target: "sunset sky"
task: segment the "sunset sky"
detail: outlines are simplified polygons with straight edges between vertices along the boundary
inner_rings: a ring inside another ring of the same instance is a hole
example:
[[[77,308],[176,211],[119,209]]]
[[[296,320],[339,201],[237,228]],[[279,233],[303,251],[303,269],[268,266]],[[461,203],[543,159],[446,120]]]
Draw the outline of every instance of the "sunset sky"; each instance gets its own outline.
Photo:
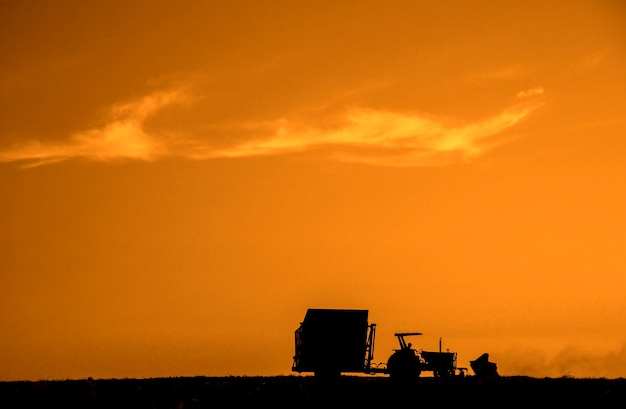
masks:
[[[618,0],[560,1],[99,1],[22,1],[0,0],[0,248],[0,380],[298,374],[291,372],[295,331],[308,308],[366,309],[377,328],[374,362],[384,362],[398,345],[394,332],[423,331],[412,345],[426,350],[449,349],[458,353],[459,367],[487,352],[501,375],[604,377],[626,377],[626,3]]]

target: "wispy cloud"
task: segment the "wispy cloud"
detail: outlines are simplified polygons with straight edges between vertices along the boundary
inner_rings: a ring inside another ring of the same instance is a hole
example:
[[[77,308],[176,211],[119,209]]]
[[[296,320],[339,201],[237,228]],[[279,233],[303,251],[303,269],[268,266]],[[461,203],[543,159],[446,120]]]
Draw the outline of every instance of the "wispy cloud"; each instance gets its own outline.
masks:
[[[518,92],[516,95],[519,98],[524,98],[531,97],[539,95],[543,95],[544,91],[543,87],[538,86],[529,89]]]
[[[506,129],[512,127],[531,113],[539,104],[536,101],[513,106],[485,120],[462,125],[458,125],[449,120],[434,118],[424,114],[406,113],[359,108],[348,111],[341,126],[331,129],[310,127],[285,119],[281,119],[269,124],[259,124],[259,129],[265,129],[264,135],[224,149],[198,148],[193,154],[196,158],[239,157],[285,154],[319,149],[330,153],[330,157],[341,161],[365,163],[384,166],[421,166],[442,165],[475,157],[506,141],[504,137],[498,138]]]
[[[346,111],[335,127],[321,127],[284,118],[276,120],[243,125],[256,136],[243,139],[226,147],[208,143],[205,139],[189,135],[184,139],[177,140],[145,131],[145,121],[167,106],[187,101],[191,98],[181,90],[150,94],[137,100],[113,107],[109,120],[103,126],[74,134],[64,143],[48,144],[29,142],[0,153],[0,162],[24,161],[31,167],[73,158],[84,158],[103,161],[119,159],[153,160],[166,156],[179,156],[192,159],[235,158],[288,154],[316,150],[325,152],[330,159],[384,166],[426,166],[447,164],[476,157],[508,140],[502,134],[525,118],[540,105],[536,98],[511,106],[488,118],[471,123],[460,124],[456,121],[439,118],[420,113],[356,108]],[[536,97],[544,92],[541,86],[518,93],[518,97]]]
[[[0,152],[0,162],[27,161],[27,167],[33,167],[56,162],[73,158],[83,158],[104,161],[119,159],[152,160],[167,154],[167,147],[156,137],[145,132],[144,125],[147,118],[153,115],[165,106],[184,101],[189,97],[179,91],[167,91],[154,93],[134,101],[116,105],[112,107],[108,121],[101,127],[82,131],[74,134],[65,142],[45,144],[37,141],[31,141],[20,144],[12,149]]]

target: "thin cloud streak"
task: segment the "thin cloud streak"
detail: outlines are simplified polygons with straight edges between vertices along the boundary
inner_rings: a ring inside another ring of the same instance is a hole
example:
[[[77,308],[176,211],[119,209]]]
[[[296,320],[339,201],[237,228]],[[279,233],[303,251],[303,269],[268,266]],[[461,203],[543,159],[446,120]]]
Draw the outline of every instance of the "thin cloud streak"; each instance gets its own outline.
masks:
[[[530,97],[538,95],[543,95],[544,91],[543,87],[534,87],[527,90],[521,91],[515,95],[519,98],[523,98]]]
[[[198,159],[226,157],[231,158],[295,153],[318,149],[330,149],[332,158],[340,161],[365,163],[383,166],[429,166],[446,164],[475,157],[504,142],[508,139],[494,138],[527,116],[540,105],[535,102],[516,105],[491,118],[464,126],[453,125],[444,120],[437,120],[424,115],[359,108],[347,112],[343,126],[335,129],[320,129],[309,127],[284,119],[275,122],[270,136],[253,139],[226,149],[214,150],[209,148],[204,152],[197,151],[193,156]],[[258,128],[267,128],[265,124]]]
[[[327,152],[327,157],[334,160],[384,166],[440,166],[474,158],[509,140],[503,136],[503,132],[525,118],[540,105],[540,101],[535,98],[508,108],[494,116],[478,122],[460,125],[452,121],[432,117],[422,114],[358,108],[347,111],[340,125],[334,128],[320,128],[286,119],[243,125],[257,135],[230,146],[217,148],[207,144],[205,140],[191,137],[175,139],[168,136],[147,133],[144,126],[147,119],[156,115],[166,106],[188,102],[192,98],[181,90],[149,94],[143,98],[112,107],[108,123],[101,127],[76,133],[65,143],[48,144],[29,142],[10,150],[0,152],[0,162],[27,161],[26,167],[40,166],[73,158],[82,158],[99,161],[108,161],[122,159],[152,161],[169,155],[198,160],[221,158],[241,158],[259,156],[282,155],[316,150]],[[543,94],[543,88],[536,87],[519,93],[517,97],[536,97]],[[177,134],[185,134],[181,129]]]
[[[87,130],[73,134],[68,142],[44,144],[37,141],[33,141],[22,144],[11,150],[0,152],[0,162],[30,161],[25,167],[36,167],[73,158],[82,158],[100,161],[109,161],[119,159],[129,159],[150,161],[167,154],[167,147],[157,137],[147,134],[143,128],[145,120],[164,107],[172,104],[184,102],[188,97],[179,91],[169,91],[150,94],[138,100],[113,106],[111,110],[109,120],[103,127]]]

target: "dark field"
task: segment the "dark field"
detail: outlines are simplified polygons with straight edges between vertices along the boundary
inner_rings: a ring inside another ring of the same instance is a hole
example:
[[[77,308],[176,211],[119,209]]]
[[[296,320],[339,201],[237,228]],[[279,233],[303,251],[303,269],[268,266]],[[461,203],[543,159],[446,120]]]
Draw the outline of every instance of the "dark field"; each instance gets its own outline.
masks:
[[[445,380],[427,377],[403,384],[382,376],[374,377],[343,376],[336,381],[324,381],[311,376],[281,376],[277,377],[176,377],[170,378],[37,381],[0,382],[0,406],[7,408],[179,408],[329,408],[333,407],[370,409],[381,408],[453,407],[458,408],[531,408],[550,407],[626,408],[626,379],[602,379],[503,377],[495,379],[480,379],[473,376],[459,377]]]

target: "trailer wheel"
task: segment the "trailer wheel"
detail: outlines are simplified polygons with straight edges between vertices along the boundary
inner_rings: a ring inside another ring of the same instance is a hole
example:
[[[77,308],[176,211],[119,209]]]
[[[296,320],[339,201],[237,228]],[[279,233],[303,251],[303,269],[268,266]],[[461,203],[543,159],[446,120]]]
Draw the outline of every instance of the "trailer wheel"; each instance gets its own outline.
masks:
[[[314,372],[315,377],[321,380],[333,380],[341,378],[341,373],[340,369],[330,366],[325,366],[323,367],[318,367]]]

